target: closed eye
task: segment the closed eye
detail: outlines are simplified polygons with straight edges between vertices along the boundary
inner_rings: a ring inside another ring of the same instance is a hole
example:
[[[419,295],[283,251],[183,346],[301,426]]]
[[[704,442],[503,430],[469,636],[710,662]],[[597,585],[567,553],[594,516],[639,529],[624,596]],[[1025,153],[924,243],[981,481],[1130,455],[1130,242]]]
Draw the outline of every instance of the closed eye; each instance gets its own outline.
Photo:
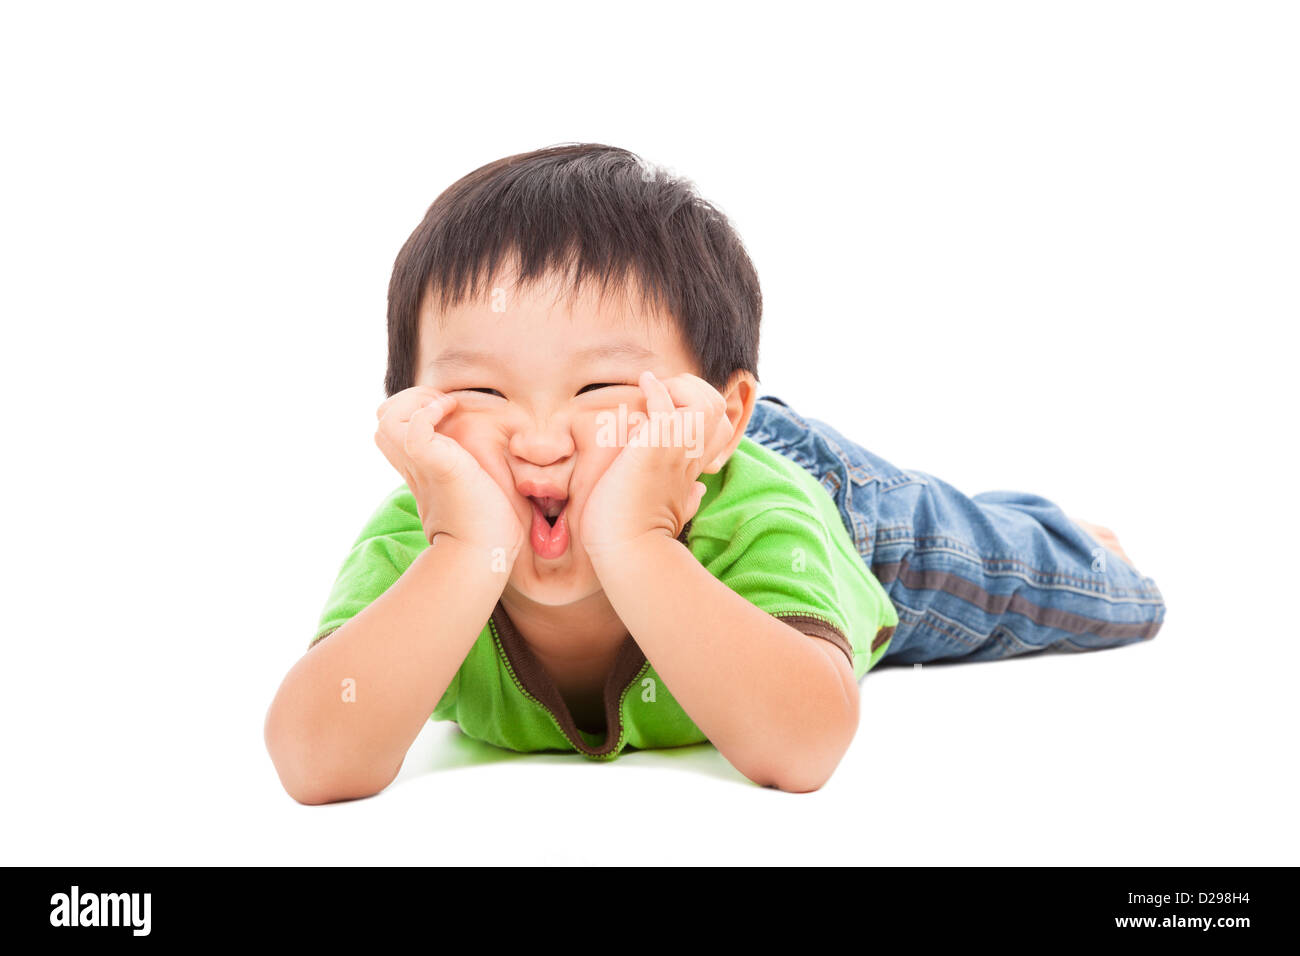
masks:
[[[594,383],[585,386],[578,391],[578,395],[594,390],[605,388],[626,387],[637,388],[638,386],[627,383]],[[485,387],[467,387],[469,388],[457,389],[453,391],[467,391],[495,395],[504,399],[506,397],[496,389]]]
[[[626,385],[626,383],[595,383],[584,386],[577,394],[582,394],[590,390],[613,387],[618,387]]]

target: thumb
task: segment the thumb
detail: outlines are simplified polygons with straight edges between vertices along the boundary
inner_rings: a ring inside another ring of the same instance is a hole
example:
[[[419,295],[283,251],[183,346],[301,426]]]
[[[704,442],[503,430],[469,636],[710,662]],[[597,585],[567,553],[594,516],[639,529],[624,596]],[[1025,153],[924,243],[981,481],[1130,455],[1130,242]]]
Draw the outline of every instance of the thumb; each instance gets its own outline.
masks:
[[[697,513],[703,498],[707,492],[707,487],[703,482],[695,481],[692,487],[691,493],[686,510],[686,519],[691,521]]]

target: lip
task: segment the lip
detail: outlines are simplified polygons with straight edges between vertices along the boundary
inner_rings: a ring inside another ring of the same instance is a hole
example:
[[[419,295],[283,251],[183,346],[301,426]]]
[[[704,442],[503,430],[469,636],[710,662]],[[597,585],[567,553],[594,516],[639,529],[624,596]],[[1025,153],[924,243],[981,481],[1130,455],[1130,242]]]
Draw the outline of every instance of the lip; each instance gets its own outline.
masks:
[[[528,480],[517,483],[516,489],[520,495],[528,497],[567,499],[568,495],[565,489],[555,483]]]

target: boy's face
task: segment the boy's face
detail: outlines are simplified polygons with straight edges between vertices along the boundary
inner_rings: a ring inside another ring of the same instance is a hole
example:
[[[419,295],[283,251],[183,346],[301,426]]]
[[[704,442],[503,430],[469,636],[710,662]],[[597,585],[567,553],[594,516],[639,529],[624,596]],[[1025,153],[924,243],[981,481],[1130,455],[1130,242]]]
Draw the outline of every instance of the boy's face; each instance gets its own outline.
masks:
[[[487,303],[462,304],[436,317],[429,295],[422,304],[416,382],[453,394],[458,406],[437,428],[463,446],[495,481],[517,511],[527,539],[515,563],[508,585],[531,601],[546,605],[568,605],[601,591],[582,543],[583,508],[592,490],[620,451],[598,427],[598,421],[625,406],[627,415],[646,412],[645,397],[635,382],[646,368],[662,379],[701,371],[683,343],[675,324],[665,316],[644,313],[632,299],[614,295],[602,302],[594,291],[573,299],[552,278],[523,291],[510,291],[506,284]],[[563,499],[563,520],[552,534],[532,498]],[[536,533],[544,528],[540,550]]]

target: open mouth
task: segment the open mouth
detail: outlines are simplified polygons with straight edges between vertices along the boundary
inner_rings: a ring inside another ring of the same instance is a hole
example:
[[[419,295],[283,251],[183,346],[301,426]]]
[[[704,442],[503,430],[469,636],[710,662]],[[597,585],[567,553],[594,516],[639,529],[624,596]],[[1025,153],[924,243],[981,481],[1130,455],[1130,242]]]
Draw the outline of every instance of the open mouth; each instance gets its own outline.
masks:
[[[560,558],[567,550],[569,545],[569,533],[566,514],[568,499],[559,497],[528,496],[533,508],[533,519],[530,534],[530,539],[534,551],[539,557],[552,560]]]
[[[549,525],[553,527],[567,503],[567,498],[558,498],[529,496],[531,501],[536,505]]]

